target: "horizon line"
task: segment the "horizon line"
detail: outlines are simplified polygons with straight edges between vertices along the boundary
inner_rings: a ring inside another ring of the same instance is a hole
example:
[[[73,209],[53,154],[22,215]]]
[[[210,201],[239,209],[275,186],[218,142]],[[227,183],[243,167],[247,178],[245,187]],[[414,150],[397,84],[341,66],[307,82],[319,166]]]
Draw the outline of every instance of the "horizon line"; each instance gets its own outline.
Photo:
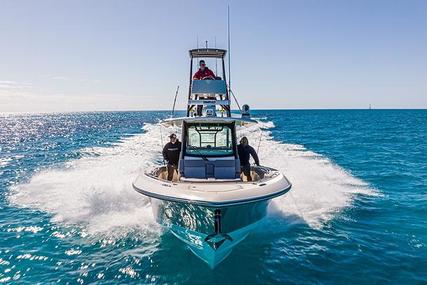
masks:
[[[0,112],[0,115],[20,115],[29,114],[33,115],[38,114],[61,114],[84,113],[108,113],[141,112],[172,112],[172,110],[162,109],[153,109],[125,110],[109,110],[87,110],[65,111],[42,111],[40,112],[36,111],[34,112],[30,111],[4,112]],[[421,107],[419,108],[269,108],[251,109],[251,111],[316,111],[349,110],[347,111],[356,110],[366,110],[370,111],[379,110],[427,110],[427,107]],[[175,110],[175,112],[184,112],[187,110],[183,109],[181,110]],[[237,110],[232,110],[232,112],[239,112],[238,108]]]

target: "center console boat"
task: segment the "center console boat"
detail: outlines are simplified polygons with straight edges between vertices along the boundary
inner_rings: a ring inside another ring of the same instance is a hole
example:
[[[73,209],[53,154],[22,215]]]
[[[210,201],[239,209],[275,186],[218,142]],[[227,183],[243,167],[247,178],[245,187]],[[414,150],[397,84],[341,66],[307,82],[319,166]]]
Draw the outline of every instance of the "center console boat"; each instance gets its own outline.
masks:
[[[266,166],[251,166],[250,172],[251,182],[242,174],[237,148],[236,128],[245,128],[258,122],[251,119],[247,108],[239,117],[233,117],[231,113],[229,92],[225,78],[225,59],[226,50],[205,48],[190,50],[190,82],[186,117],[165,119],[162,124],[181,128],[181,139],[182,143],[178,171],[174,173],[172,181],[167,180],[167,166],[158,166],[141,173],[132,185],[136,191],[150,198],[152,210],[157,222],[170,229],[175,236],[187,244],[193,253],[213,268],[228,256],[236,245],[243,240],[266,215],[268,206],[273,198],[283,195],[290,190],[291,184],[283,174],[277,170]],[[213,58],[222,62],[222,78],[218,77],[214,80],[193,80],[191,76],[193,71],[193,61],[200,58]]]

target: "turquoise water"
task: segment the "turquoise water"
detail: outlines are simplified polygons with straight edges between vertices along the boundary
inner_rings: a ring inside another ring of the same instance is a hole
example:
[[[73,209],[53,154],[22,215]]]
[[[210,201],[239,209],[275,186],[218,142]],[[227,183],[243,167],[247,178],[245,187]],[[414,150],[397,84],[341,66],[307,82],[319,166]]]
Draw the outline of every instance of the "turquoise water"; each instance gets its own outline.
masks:
[[[315,110],[309,111],[256,111],[253,115],[262,120],[260,127],[240,131],[240,135],[248,135],[251,144],[259,148],[261,163],[281,169],[294,184],[290,193],[273,201],[268,216],[256,231],[240,244],[224,262],[213,271],[191,253],[189,249],[168,231],[161,228],[153,220],[148,200],[132,190],[131,183],[140,170],[161,162],[161,142],[171,130],[158,127],[157,121],[168,116],[167,112],[106,112],[39,115],[0,115],[0,282],[83,284],[91,283],[196,284],[281,284],[286,283],[313,284],[324,283],[427,284],[427,110]]]

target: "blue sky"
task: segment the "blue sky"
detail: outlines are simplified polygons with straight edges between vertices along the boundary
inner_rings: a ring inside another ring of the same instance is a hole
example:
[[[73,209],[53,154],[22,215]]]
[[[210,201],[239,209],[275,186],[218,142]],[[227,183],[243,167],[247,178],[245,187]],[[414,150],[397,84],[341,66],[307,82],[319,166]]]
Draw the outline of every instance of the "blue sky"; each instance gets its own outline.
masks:
[[[216,38],[218,47],[226,48],[227,38],[226,13],[228,3],[231,9],[232,49],[232,86],[241,103],[248,103],[254,108],[367,108],[370,103],[375,108],[427,108],[427,1],[362,1],[122,1],[42,1],[0,0],[0,112],[36,112],[110,110],[138,110],[171,109],[175,88],[179,84],[181,89],[178,105],[183,109],[188,85],[188,50],[197,46],[197,36],[202,46],[206,39],[212,47]]]

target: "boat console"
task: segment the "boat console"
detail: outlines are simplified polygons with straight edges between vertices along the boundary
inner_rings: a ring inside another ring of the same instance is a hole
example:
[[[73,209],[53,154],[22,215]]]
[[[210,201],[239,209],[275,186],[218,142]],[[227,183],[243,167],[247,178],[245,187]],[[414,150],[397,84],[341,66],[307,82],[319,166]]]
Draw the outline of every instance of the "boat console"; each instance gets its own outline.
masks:
[[[236,150],[235,123],[222,123],[213,121],[201,123],[193,122],[184,122],[183,126],[182,143],[183,144],[179,168],[181,177],[189,178],[210,179],[208,178],[221,179],[235,179],[240,177],[240,162]]]

